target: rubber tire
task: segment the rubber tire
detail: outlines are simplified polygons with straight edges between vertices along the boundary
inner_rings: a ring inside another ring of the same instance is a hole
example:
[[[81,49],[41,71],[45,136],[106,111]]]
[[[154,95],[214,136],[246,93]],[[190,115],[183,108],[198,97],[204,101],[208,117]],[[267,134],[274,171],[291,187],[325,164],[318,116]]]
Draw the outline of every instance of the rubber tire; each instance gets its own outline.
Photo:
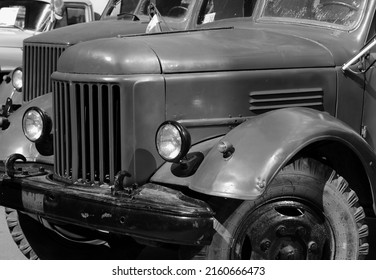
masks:
[[[109,259],[131,259],[136,258],[140,251],[141,246],[137,246],[136,242],[130,239],[131,244],[128,247],[128,252],[116,250],[104,245],[96,245],[82,244],[70,241],[60,236],[51,230],[46,228],[38,221],[27,215],[10,208],[5,208],[6,219],[9,230],[13,239],[20,251],[24,254],[27,259],[34,260],[42,259],[43,260],[76,260]]]
[[[300,159],[283,168],[267,188],[262,196],[254,201],[243,201],[229,200],[225,207],[220,207],[217,213],[215,226],[216,230],[210,245],[202,248],[182,248],[181,257],[195,259],[231,259],[236,243],[239,232],[244,231],[247,221],[256,209],[276,199],[291,198],[309,202],[321,210],[331,227],[334,235],[335,254],[332,254],[332,259],[364,259],[368,253],[369,245],[366,240],[368,233],[368,227],[365,223],[365,214],[363,208],[359,205],[357,196],[354,191],[350,189],[346,180],[330,168],[313,159]]]

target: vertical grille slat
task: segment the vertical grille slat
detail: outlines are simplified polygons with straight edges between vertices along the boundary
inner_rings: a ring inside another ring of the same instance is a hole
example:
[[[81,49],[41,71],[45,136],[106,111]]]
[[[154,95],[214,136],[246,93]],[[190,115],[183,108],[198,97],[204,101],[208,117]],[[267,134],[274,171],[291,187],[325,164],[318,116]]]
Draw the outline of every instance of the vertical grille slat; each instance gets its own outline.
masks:
[[[114,101],[112,88],[110,86],[109,94],[108,92],[109,98],[108,110],[109,130],[109,136],[113,136],[114,134],[114,120],[113,116],[114,108],[113,103]],[[109,174],[110,178],[113,178],[115,174],[114,173],[114,163],[115,155],[114,138],[109,138]]]
[[[99,148],[99,181],[103,182],[105,177],[104,168],[104,160],[105,162],[104,155],[104,125],[103,112],[104,111],[99,108],[98,109],[98,117],[99,139],[98,137],[99,143],[98,142]],[[103,102],[102,89],[101,87],[98,87],[98,104],[102,105],[103,107]]]
[[[72,163],[71,154],[71,134],[70,130],[71,126],[70,113],[70,108],[69,104],[70,104],[69,98],[70,100],[70,96],[68,93],[68,85],[64,84],[63,93],[64,91],[63,101],[64,99],[64,105],[65,113],[64,111],[65,117],[64,121],[65,123],[65,133],[64,137],[65,143],[65,154],[66,152],[65,162],[66,176],[71,176],[71,161]]]
[[[80,145],[78,131],[79,133],[79,128],[78,103],[77,94],[73,94],[69,97],[71,97],[70,102],[70,109],[71,107],[70,118],[71,122],[70,123],[72,131],[71,135],[72,155],[72,177],[73,181],[78,179],[79,159],[79,149]],[[75,92],[74,90],[75,86],[74,85],[70,85],[70,89],[69,87],[70,92]]]
[[[54,110],[54,154],[56,158],[60,158],[60,146],[58,141],[59,139],[58,135],[59,129],[58,125],[59,123],[59,117],[58,110]],[[54,92],[57,93],[53,95],[53,104],[54,108],[58,108],[58,96],[59,92],[58,88],[60,83],[56,83],[54,86]],[[61,175],[61,168],[59,160],[58,159],[55,163],[54,168],[55,174]]]
[[[51,74],[56,71],[58,59],[67,46],[55,46],[47,44],[29,43],[25,43],[24,48],[23,63],[24,67],[23,71],[24,77],[23,76],[24,91],[23,95],[24,101],[28,101],[52,91]]]
[[[83,180],[87,180],[86,176],[88,172],[87,165],[87,156],[86,147],[87,149],[86,142],[86,128],[85,117],[86,113],[85,106],[85,98],[84,94],[83,85],[81,85],[77,88],[79,89],[78,95],[80,96],[80,110],[81,118],[80,122],[81,128],[81,142],[82,140],[81,147],[81,155],[82,169],[82,173],[81,175]]]
[[[30,72],[31,79],[27,82],[31,83],[32,89],[32,90],[30,93],[30,98],[33,99],[33,96],[34,94],[37,90],[37,80],[35,76],[36,76],[37,66],[36,68],[37,53],[36,47],[32,47],[32,54],[31,59],[32,57],[31,65],[33,65],[33,69],[31,73]],[[25,75],[27,74],[26,72]]]
[[[64,136],[65,128],[64,122],[65,116],[64,103],[63,84],[61,83],[59,87],[59,97],[58,99],[59,105],[58,109],[60,113],[59,120],[59,134],[60,132],[59,139],[59,146],[61,150],[60,164],[61,166],[61,176],[64,176],[66,172],[65,173],[66,167],[65,163],[66,148],[64,140]]]
[[[89,140],[90,146],[90,169],[91,181],[95,181],[95,148],[94,123],[94,99],[93,95],[94,95],[92,87],[88,87],[89,95],[89,136],[90,142]]]
[[[36,83],[35,86],[35,92],[36,92],[40,90],[40,80],[42,76],[43,75],[36,75],[37,71],[40,72],[41,67],[40,63],[41,57],[41,48],[36,48],[36,53],[35,70],[34,74]],[[35,98],[35,95],[32,97]]]

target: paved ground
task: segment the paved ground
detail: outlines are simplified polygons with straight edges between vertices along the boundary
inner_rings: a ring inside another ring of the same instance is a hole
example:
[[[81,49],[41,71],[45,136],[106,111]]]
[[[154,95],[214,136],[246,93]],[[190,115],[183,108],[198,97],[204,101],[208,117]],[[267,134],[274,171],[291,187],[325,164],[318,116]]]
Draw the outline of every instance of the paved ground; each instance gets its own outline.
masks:
[[[9,232],[6,224],[4,212],[4,208],[0,206],[0,260],[22,260],[26,258],[22,255],[18,249],[12,239]],[[162,249],[150,248],[146,248],[141,254],[140,259],[176,259],[177,255],[175,251]],[[370,244],[372,253],[368,257],[368,259],[376,260],[376,220],[371,220],[367,222],[369,226],[369,231],[370,231],[368,240]]]

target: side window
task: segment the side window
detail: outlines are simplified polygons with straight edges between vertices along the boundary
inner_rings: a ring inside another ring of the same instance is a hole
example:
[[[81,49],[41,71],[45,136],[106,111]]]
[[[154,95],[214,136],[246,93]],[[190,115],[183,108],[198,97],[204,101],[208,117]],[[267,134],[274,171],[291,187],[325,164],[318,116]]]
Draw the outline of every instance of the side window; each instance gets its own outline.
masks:
[[[86,22],[85,7],[66,7],[64,10],[63,17],[61,20],[57,21],[55,25],[55,29],[69,25]]]

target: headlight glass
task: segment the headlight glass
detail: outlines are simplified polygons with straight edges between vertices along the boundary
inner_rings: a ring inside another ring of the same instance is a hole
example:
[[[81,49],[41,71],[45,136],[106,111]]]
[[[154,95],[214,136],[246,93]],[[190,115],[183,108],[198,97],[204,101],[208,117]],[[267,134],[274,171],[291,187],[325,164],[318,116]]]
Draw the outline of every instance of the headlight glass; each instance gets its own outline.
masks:
[[[156,145],[158,152],[163,159],[167,161],[175,162],[180,160],[188,151],[190,147],[190,136],[187,130],[183,126],[176,122],[172,121],[167,121],[160,126],[157,132],[156,137]]]
[[[182,143],[180,135],[178,130],[172,125],[167,124],[160,128],[157,134],[157,144],[158,150],[161,156],[167,160],[171,160],[177,157],[179,154],[181,150],[181,143]]]
[[[12,78],[12,84],[14,88],[18,91],[21,91],[22,89],[23,84],[22,80],[23,78],[23,73],[21,68],[17,68],[13,71]]]
[[[25,135],[30,141],[35,142],[36,142],[41,139],[47,134],[50,132],[50,126],[48,122],[48,118],[43,111],[38,108],[29,108],[25,113],[23,117],[23,131]]]

